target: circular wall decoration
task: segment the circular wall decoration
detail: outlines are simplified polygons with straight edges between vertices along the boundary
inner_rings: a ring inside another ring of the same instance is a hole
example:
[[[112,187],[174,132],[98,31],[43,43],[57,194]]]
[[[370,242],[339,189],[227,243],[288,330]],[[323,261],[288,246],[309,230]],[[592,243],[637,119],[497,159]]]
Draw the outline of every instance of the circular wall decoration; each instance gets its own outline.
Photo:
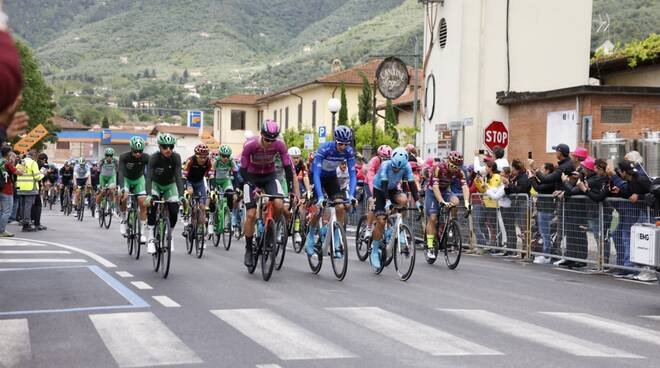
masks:
[[[383,96],[391,100],[397,99],[405,92],[408,87],[410,82],[410,78],[406,64],[403,61],[396,57],[388,57],[379,65],[376,73],[378,89]]]
[[[438,36],[438,41],[441,48],[445,48],[447,43],[447,23],[444,17],[440,21]]]
[[[432,72],[426,79],[425,94],[424,109],[426,113],[427,120],[430,122],[434,116],[435,104],[435,78]]]

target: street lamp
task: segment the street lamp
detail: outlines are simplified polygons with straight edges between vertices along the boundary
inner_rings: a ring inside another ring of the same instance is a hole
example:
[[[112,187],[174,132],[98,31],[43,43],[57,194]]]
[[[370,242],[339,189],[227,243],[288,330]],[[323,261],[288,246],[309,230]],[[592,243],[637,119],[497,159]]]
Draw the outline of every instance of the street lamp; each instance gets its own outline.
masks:
[[[340,110],[342,106],[341,101],[335,98],[331,98],[328,102],[328,110],[331,112],[332,116],[332,132],[334,132],[335,128],[335,117],[336,113]]]

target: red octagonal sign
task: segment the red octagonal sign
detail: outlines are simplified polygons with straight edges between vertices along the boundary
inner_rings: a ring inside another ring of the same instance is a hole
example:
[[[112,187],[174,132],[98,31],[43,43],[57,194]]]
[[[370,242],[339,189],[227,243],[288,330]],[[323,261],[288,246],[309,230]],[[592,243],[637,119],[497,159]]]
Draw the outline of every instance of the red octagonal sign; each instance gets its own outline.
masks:
[[[508,146],[509,135],[508,131],[506,127],[502,122],[498,121],[494,121],[485,128],[484,133],[484,144],[492,151],[495,146],[499,146],[504,149]]]

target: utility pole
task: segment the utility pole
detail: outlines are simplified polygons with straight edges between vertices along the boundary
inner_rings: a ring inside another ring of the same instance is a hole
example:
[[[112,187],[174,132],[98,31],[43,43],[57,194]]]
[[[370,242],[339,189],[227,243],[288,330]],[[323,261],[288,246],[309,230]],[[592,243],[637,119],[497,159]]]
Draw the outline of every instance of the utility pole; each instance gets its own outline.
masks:
[[[419,76],[418,77],[419,65],[419,58],[417,55],[419,55],[418,46],[418,38],[419,37],[415,36],[414,41],[414,56],[415,54],[414,61],[414,89],[413,112],[413,120],[414,128],[417,129],[417,124],[418,98]],[[416,144],[416,138],[415,141]]]
[[[371,144],[372,148],[372,153],[375,149],[376,145],[376,121],[377,115],[376,111],[377,105],[376,107],[377,101],[376,95],[377,91],[377,79],[376,81],[375,79],[372,93],[373,97],[372,112],[372,140]]]

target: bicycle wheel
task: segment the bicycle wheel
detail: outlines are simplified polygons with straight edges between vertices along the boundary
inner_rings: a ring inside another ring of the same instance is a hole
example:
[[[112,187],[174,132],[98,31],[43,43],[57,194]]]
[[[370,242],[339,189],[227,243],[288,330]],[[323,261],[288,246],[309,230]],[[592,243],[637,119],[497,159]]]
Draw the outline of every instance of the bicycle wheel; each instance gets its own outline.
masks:
[[[345,277],[347,272],[348,250],[344,228],[337,222],[333,222],[333,233],[334,235],[332,244],[330,257],[333,270],[337,280],[342,281]]]
[[[95,216],[96,208],[96,203],[95,198],[92,198],[90,201],[89,210],[90,208],[91,216],[93,217]]]
[[[134,218],[135,216],[132,210],[130,210],[127,217],[126,236],[128,251],[129,256],[132,256],[134,247],[134,229],[133,225],[134,223]]]
[[[457,222],[452,219],[449,226],[447,230],[447,234],[445,238],[444,251],[444,255],[446,263],[449,269],[455,269],[459,264],[462,252],[462,241],[459,227]]]
[[[104,209],[106,200],[105,197],[103,197],[98,207],[97,205],[97,213],[98,217],[99,227],[102,228],[104,227],[105,217]]]
[[[184,229],[184,231],[183,235],[186,241],[186,248],[187,254],[191,254],[194,246],[194,235],[195,235],[192,228],[192,224],[188,224]]]
[[[160,251],[160,272],[163,278],[167,278],[169,274],[171,262],[171,244],[172,236],[169,221],[170,220],[166,218],[164,221],[161,244]]]
[[[356,252],[357,256],[360,261],[365,261],[369,255],[369,245],[372,239],[368,239],[365,235],[367,224],[367,215],[360,216],[356,230]]]
[[[134,255],[136,260],[138,260],[140,256],[141,246],[141,238],[143,229],[142,228],[141,223],[139,219],[138,212],[134,210],[135,225],[133,233],[134,235]]]
[[[158,219],[154,230],[155,234],[154,238],[155,238],[156,251],[152,255],[152,260],[154,271],[158,272],[160,268],[161,254],[160,250],[162,241],[161,234],[161,228],[165,226],[162,219]]]
[[[275,263],[275,258],[277,251],[277,232],[275,221],[271,221],[267,224],[265,232],[263,243],[261,256],[262,260],[261,266],[262,270],[262,277],[264,281],[268,281],[272,275],[273,270]]]
[[[406,281],[411,277],[415,264],[416,251],[415,240],[409,227],[401,223],[396,246],[394,248],[393,255],[395,268],[401,281]]]
[[[80,221],[82,222],[84,218],[84,213],[85,209],[84,207],[84,203],[79,203],[77,217],[78,217],[78,221]]]
[[[223,215],[221,216],[220,223],[222,224],[221,228],[222,232],[221,235],[224,249],[228,251],[231,247],[232,235],[233,230],[231,224],[231,212],[228,207],[224,207]]]
[[[292,229],[291,233],[293,250],[297,253],[301,252],[305,243],[306,233],[305,228],[304,217],[301,215],[299,210],[297,210],[293,219],[292,224]],[[300,240],[296,242],[296,234],[299,234]],[[294,228],[296,223],[298,223],[298,229]]]
[[[315,233],[317,238],[315,243],[314,252],[311,256],[305,251],[311,271],[315,274],[318,274],[322,267],[323,256],[322,247],[320,240],[318,225]]]
[[[244,203],[241,203],[241,206],[237,209],[238,213],[237,231],[233,232],[237,240],[240,240],[243,235],[243,230],[244,226],[246,209]]]
[[[110,226],[112,221],[113,213],[113,206],[111,201],[107,200],[106,199],[105,219],[105,229],[109,229]]]
[[[284,220],[281,218],[276,221],[276,248],[275,265],[278,272],[282,267],[286,252],[287,238],[288,240],[286,225]]]
[[[205,224],[203,222],[198,224],[196,229],[195,232],[195,247],[196,255],[198,259],[202,257],[204,251],[206,230]]]

